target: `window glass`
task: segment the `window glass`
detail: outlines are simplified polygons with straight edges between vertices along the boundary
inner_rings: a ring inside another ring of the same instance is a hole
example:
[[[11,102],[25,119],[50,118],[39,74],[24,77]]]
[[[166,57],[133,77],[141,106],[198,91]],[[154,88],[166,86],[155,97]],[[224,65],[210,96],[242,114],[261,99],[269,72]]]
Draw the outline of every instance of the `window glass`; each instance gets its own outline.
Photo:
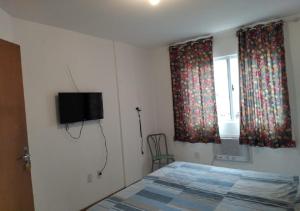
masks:
[[[216,99],[217,105],[218,117],[219,121],[229,120],[231,119],[230,106],[230,101],[228,88],[228,78],[227,61],[223,59],[219,60],[216,60],[214,64],[214,75],[215,85]]]
[[[239,101],[239,74],[238,59],[236,55],[219,58],[214,59],[214,67],[215,87],[217,108],[218,116],[219,128],[221,137],[235,137],[239,135],[239,117],[240,115],[239,110],[240,106]]]

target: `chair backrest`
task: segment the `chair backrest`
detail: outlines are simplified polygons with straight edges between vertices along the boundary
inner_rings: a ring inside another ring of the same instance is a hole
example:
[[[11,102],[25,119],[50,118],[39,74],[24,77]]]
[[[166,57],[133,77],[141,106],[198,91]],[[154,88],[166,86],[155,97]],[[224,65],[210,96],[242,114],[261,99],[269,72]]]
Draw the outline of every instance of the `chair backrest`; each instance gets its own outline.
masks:
[[[149,147],[152,158],[163,155],[168,155],[168,148],[167,144],[166,135],[162,133],[158,134],[154,134],[148,135],[147,140]]]

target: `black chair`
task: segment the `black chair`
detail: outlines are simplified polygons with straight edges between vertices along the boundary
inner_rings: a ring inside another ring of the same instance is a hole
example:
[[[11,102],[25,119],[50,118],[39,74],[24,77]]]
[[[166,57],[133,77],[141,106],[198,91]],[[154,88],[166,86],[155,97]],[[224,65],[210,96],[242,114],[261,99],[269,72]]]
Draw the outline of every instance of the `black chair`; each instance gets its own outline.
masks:
[[[154,134],[148,135],[147,140],[149,147],[152,159],[152,172],[154,169],[154,165],[157,164],[159,165],[159,169],[161,166],[163,161],[165,161],[165,164],[169,164],[171,160],[173,163],[175,160],[174,155],[170,155],[168,152],[168,148],[167,144],[166,135],[162,133],[158,134]]]

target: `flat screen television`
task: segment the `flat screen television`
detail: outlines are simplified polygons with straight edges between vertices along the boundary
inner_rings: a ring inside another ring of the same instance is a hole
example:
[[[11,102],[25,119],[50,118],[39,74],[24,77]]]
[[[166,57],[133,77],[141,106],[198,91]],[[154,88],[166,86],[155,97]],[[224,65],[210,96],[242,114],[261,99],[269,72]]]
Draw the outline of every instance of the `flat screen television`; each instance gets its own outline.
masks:
[[[103,110],[102,93],[95,92],[93,93],[59,93],[58,95],[59,113],[60,123],[63,124],[73,123],[78,122],[92,120],[103,119]]]

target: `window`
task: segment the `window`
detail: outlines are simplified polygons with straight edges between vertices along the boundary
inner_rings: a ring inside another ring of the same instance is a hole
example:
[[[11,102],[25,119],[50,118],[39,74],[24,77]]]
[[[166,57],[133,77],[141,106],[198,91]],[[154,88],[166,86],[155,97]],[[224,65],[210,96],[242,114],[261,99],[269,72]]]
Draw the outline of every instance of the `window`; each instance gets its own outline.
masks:
[[[214,59],[214,75],[216,98],[219,124],[221,137],[235,137],[239,135],[239,106],[239,79],[238,60],[237,55],[232,55]]]

